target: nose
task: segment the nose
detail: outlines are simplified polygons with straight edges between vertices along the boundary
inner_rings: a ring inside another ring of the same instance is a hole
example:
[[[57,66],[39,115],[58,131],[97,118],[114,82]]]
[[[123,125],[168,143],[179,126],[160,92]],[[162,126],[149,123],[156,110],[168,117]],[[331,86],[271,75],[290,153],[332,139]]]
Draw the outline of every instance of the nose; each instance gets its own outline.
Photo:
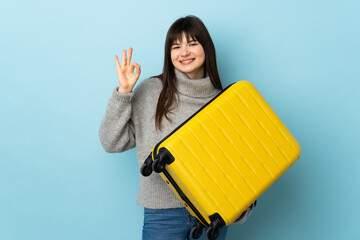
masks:
[[[181,53],[180,51],[181,55],[181,56],[185,56],[189,55],[189,52],[187,46],[183,46],[182,48],[181,46]]]

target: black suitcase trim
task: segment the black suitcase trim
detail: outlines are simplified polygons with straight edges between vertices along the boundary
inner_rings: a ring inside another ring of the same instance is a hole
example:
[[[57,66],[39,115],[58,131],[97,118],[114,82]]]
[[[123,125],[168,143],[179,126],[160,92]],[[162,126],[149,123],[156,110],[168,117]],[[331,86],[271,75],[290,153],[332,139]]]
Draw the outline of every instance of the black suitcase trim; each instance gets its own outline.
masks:
[[[201,214],[195,207],[182,191],[171,176],[169,174],[165,169],[163,172],[163,173],[175,189],[181,198],[191,209],[196,215],[205,227],[209,225],[206,220],[205,220]]]

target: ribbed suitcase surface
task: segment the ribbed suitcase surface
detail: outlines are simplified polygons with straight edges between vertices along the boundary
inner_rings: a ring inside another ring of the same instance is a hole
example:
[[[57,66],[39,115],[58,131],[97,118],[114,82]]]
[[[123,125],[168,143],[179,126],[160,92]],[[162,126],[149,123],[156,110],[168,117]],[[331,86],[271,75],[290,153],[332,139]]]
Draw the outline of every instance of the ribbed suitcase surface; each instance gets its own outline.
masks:
[[[155,159],[161,148],[167,149],[175,160],[165,166],[165,171],[160,173],[161,177],[165,180],[183,202],[190,212],[206,225],[210,224],[209,216],[218,213],[228,226],[231,223],[285,172],[300,156],[300,147],[298,143],[286,127],[252,84],[246,81],[240,81],[231,85],[173,132],[154,147],[152,155]]]

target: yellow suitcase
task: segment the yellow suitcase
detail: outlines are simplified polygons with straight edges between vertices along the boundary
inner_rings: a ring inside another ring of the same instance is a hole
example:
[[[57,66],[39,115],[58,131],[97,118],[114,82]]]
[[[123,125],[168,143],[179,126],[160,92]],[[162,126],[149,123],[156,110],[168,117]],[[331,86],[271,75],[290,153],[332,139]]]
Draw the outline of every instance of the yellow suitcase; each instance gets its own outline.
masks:
[[[151,174],[153,170],[159,173],[164,180],[179,198],[190,213],[200,221],[191,232],[193,237],[199,237],[202,226],[209,226],[207,233],[208,239],[216,239],[219,228],[232,223],[300,157],[301,150],[297,141],[253,85],[246,81],[239,81],[229,86],[157,144],[152,150],[141,169],[142,175],[147,176]]]

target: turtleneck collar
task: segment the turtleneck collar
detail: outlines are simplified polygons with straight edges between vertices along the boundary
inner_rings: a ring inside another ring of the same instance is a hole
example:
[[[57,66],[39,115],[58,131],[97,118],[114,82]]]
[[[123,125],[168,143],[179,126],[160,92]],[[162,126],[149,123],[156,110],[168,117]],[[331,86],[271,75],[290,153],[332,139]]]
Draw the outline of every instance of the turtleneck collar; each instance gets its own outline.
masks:
[[[214,87],[210,80],[210,78],[206,72],[206,78],[196,79],[191,79],[183,72],[175,68],[175,75],[177,79],[177,88],[178,92],[184,95],[197,98],[201,98],[212,97],[216,95],[219,91],[219,90]]]

